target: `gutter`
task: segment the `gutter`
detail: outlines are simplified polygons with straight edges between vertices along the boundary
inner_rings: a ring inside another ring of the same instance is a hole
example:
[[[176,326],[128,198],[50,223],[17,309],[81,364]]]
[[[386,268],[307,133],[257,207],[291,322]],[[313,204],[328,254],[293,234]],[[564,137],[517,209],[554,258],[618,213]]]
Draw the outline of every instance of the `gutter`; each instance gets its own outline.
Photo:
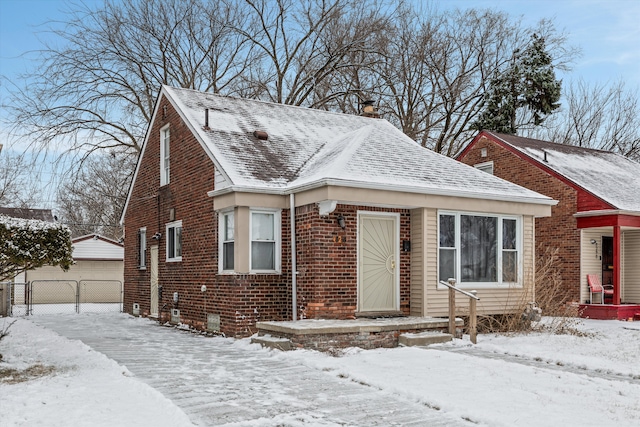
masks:
[[[295,197],[292,192],[290,195],[290,224],[291,246],[291,266],[292,288],[292,320],[297,321],[297,268],[296,245],[295,222]]]

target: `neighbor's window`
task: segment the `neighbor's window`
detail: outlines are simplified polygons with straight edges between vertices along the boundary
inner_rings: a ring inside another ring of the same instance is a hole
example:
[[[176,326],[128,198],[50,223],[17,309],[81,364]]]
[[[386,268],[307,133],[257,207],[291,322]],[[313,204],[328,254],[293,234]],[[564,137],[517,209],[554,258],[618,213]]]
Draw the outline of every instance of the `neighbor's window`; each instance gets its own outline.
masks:
[[[250,269],[253,271],[279,271],[280,224],[280,212],[251,210],[250,223],[251,236],[250,239],[251,244]]]
[[[491,174],[492,176],[494,172],[493,161],[489,161],[489,162],[480,163],[473,166],[476,168],[482,171]]]
[[[445,281],[449,278],[455,278],[461,284],[467,283],[480,284],[498,284],[517,283],[519,279],[521,245],[519,227],[521,220],[517,218],[492,215],[456,213],[439,213],[439,279]]]
[[[160,145],[160,185],[167,185],[170,181],[170,127],[166,126],[161,130]]]
[[[234,211],[223,213],[220,216],[220,227],[221,245],[220,270],[225,271],[234,270]]]
[[[138,256],[139,264],[138,262],[139,269],[146,269],[146,227],[144,227],[139,229],[138,234]]]
[[[182,221],[175,221],[166,225],[166,261],[182,261]]]

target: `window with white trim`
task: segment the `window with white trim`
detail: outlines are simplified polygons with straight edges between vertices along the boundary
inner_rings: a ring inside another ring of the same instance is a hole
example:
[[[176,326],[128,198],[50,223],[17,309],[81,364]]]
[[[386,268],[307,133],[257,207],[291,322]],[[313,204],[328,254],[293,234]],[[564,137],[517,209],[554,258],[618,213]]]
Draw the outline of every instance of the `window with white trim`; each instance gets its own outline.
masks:
[[[167,125],[161,129],[160,134],[160,185],[162,186],[170,183],[170,127]]]
[[[485,162],[477,164],[474,165],[474,167],[482,171],[492,175],[494,174],[494,165],[493,161],[488,161],[490,162]]]
[[[166,225],[166,260],[171,262],[178,261],[182,261],[182,220],[178,221],[172,222]]]
[[[438,274],[439,280],[446,280],[454,277],[460,285],[468,284],[479,285],[495,285],[499,286],[518,283],[521,276],[521,259],[522,245],[520,228],[522,221],[520,217],[452,212],[440,212],[438,226],[439,243],[438,262]]]
[[[250,271],[257,271],[274,272],[280,270],[280,211],[256,210],[251,210],[250,219]]]
[[[146,269],[146,227],[138,229],[138,269]]]
[[[221,213],[219,222],[220,248],[219,271],[234,271],[234,245],[235,241],[234,224],[235,220],[233,211]]]

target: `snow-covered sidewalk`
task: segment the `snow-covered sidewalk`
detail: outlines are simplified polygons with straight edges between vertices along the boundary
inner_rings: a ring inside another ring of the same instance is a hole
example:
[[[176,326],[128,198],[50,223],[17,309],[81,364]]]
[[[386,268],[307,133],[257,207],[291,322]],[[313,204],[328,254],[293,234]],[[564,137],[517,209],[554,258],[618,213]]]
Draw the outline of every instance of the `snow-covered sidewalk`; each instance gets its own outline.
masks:
[[[579,327],[587,336],[535,334],[511,337],[480,335],[477,347],[460,340],[426,349],[408,348],[370,350],[348,349],[341,358],[309,351],[280,352],[263,349],[244,340],[211,338],[159,326],[151,321],[117,314],[35,316],[32,320],[72,339],[79,339],[127,367],[120,366],[76,341],[69,341],[20,318],[0,345],[6,360],[0,367],[23,366],[37,362],[56,366],[56,374],[17,384],[0,383],[0,419],[8,425],[88,425],[82,420],[91,420],[91,425],[127,425],[190,426],[186,413],[195,425],[286,426],[444,425],[473,425],[507,426],[572,425],[591,426],[640,425],[640,323],[584,320]]]

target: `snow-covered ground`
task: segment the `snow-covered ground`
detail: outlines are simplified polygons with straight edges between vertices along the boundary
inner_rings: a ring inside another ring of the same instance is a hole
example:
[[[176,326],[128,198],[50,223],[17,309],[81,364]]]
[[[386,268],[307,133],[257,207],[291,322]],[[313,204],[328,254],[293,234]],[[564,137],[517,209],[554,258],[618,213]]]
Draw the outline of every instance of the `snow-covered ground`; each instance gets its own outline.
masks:
[[[246,340],[207,338],[205,342],[232,344],[234,350],[256,368],[276,363],[318,372],[317,377],[348,382],[385,395],[398,397],[408,405],[418,403],[471,425],[502,426],[574,426],[640,425],[640,322],[583,320],[575,326],[585,334],[571,335],[556,335],[544,333],[510,336],[480,335],[475,347],[465,340],[425,348],[405,348],[370,350],[348,349],[340,357],[309,351],[282,352],[264,349]],[[144,378],[76,340],[69,340],[26,319],[0,319],[0,331],[11,321],[17,320],[0,344],[4,359],[0,367],[0,409],[0,426],[10,426],[194,426],[182,409],[146,383]],[[140,332],[121,340],[133,351],[132,345],[145,345],[145,331],[158,330],[157,324],[145,319],[135,319],[123,314],[63,315],[80,325],[94,328],[103,320],[136,326]],[[354,425],[331,422],[331,411],[327,408],[325,419],[301,416],[300,409],[291,417],[281,412],[272,420],[249,421],[233,425],[287,426],[334,425]],[[223,375],[225,360],[212,354],[206,371],[218,388],[234,380],[232,375]],[[22,370],[36,364],[54,368],[52,372],[23,381],[13,382],[6,369]],[[171,337],[185,332],[161,328],[166,335],[166,352],[171,353]],[[255,402],[259,402],[271,392],[262,386],[257,388]],[[282,384],[273,382],[281,399],[287,399]],[[244,397],[254,391],[238,380]],[[194,336],[193,346],[202,345],[204,339]],[[203,365],[199,364],[192,375],[203,372]],[[310,382],[303,387],[321,387]],[[394,415],[390,414],[388,425],[392,425]]]

